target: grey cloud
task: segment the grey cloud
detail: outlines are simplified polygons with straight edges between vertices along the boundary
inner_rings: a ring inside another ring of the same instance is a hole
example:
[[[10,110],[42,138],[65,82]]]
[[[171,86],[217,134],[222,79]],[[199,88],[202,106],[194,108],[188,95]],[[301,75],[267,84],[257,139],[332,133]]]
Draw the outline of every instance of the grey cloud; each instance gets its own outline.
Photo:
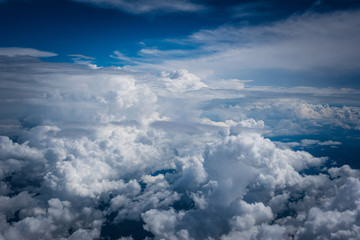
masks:
[[[50,57],[57,56],[57,54],[55,53],[43,51],[40,51],[36,49],[28,48],[24,48],[12,47],[10,48],[0,48],[0,56],[15,57],[27,56],[32,57]]]

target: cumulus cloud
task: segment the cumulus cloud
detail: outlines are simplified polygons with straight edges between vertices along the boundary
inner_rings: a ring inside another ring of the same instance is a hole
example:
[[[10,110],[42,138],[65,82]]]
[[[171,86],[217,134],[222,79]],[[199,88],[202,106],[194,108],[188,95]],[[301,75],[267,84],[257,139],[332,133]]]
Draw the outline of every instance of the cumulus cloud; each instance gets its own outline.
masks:
[[[321,128],[336,129],[359,130],[360,109],[356,106],[350,106],[346,105],[342,106],[331,106],[327,104],[314,104],[297,97],[293,98],[275,98],[272,96],[265,101],[261,100],[250,100],[246,106],[242,106],[238,104],[227,106],[225,107],[243,114],[245,116],[264,120],[265,125],[274,127],[274,131],[278,134],[282,132],[285,134],[299,134],[309,132],[310,129],[317,129]],[[332,145],[331,142],[318,143],[321,145]],[[301,145],[306,145],[306,140],[305,142]],[[333,145],[338,145],[338,143],[334,143]]]
[[[280,108],[286,111],[293,111],[293,115],[298,119],[313,120],[313,124],[322,124],[338,126],[347,129],[354,129],[359,130],[360,125],[359,124],[360,109],[357,107],[350,107],[346,106],[340,107],[331,107],[328,105],[316,104],[316,105],[303,102],[296,102],[292,100],[288,100],[284,100],[274,104]]]
[[[189,72],[185,69],[180,69],[182,70],[177,70],[170,72],[163,72],[161,73],[162,77],[162,79],[165,83],[166,86],[170,91],[175,92],[183,92],[191,90],[197,90],[201,88],[207,87],[207,85],[201,81],[201,79],[197,76]]]
[[[180,239],[205,239],[211,237],[217,239],[286,239],[291,236],[295,236],[300,239],[312,238],[316,236],[334,237],[338,234],[347,234],[351,236],[356,236],[358,227],[356,223],[357,205],[352,203],[357,199],[357,186],[358,180],[345,171],[349,171],[348,167],[330,169],[331,176],[339,176],[338,172],[343,172],[342,177],[332,179],[325,175],[308,176],[299,174],[299,170],[313,166],[319,166],[325,159],[316,158],[305,152],[282,150],[278,148],[270,141],[257,134],[250,134],[246,133],[233,137],[228,137],[221,142],[210,146],[205,155],[204,166],[208,176],[208,182],[201,187],[201,192],[194,193],[194,198],[198,205],[193,211],[177,212],[173,209],[165,210],[151,210],[142,215],[146,224],[145,228],[153,233],[157,238]],[[323,229],[321,221],[326,219],[333,213],[333,223],[330,228]],[[326,209],[337,209],[338,214],[343,214],[343,220],[337,220],[335,212],[321,213]],[[342,194],[334,190],[339,187],[345,191],[356,191],[351,194]],[[322,218],[318,213],[330,215]],[[341,196],[345,196],[340,201],[335,200]],[[289,214],[289,208],[296,214]],[[351,172],[357,176],[359,171]],[[317,225],[310,221],[318,221]],[[315,216],[320,220],[313,220]],[[316,209],[325,209],[321,211]]]
[[[256,98],[244,88],[234,89],[209,87],[198,76],[186,70],[165,72],[161,75],[137,73],[111,68],[93,70],[77,64],[48,63],[23,59],[20,63],[16,61],[1,61],[2,73],[0,88],[0,239],[193,239],[255,239],[355,238],[359,235],[359,171],[348,166],[325,167],[328,156],[314,156],[307,152],[284,147],[263,135],[267,133],[281,134],[271,116],[289,117],[294,122],[313,120],[326,126],[336,123],[341,130],[347,125],[356,132],[358,118],[357,107],[336,107],[312,104],[302,101],[280,101]],[[304,137],[298,144],[309,146],[341,145],[337,140],[320,141]],[[248,96],[239,99],[239,90]],[[229,85],[238,84],[234,79]],[[23,70],[18,73],[19,65]],[[332,222],[325,222],[330,217]]]

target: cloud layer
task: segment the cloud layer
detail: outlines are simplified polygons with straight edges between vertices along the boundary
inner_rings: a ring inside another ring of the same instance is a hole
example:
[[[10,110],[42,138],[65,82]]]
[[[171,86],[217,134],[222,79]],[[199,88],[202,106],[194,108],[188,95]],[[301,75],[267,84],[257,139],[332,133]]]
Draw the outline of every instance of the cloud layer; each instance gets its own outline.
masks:
[[[14,47],[10,48],[0,48],[0,56],[15,57],[20,57],[24,56],[33,57],[50,57],[57,56],[57,54],[55,53],[50,52],[40,51],[36,49],[28,48],[23,48]]]
[[[319,13],[308,11],[296,14],[282,20],[255,25],[245,24],[227,24],[214,28],[202,29],[184,38],[168,39],[168,42],[175,44],[171,50],[167,49],[161,50],[154,46],[155,50],[149,51],[148,45],[138,53],[147,60],[144,64],[139,65],[138,68],[167,70],[172,69],[183,68],[203,76],[215,76],[215,78],[230,78],[235,76],[250,75],[265,79],[278,80],[270,76],[275,72],[266,72],[270,70],[276,71],[281,70],[288,74],[293,73],[318,73],[313,77],[319,77],[319,73],[328,77],[322,82],[316,82],[320,85],[332,86],[335,82],[330,82],[330,78],[337,74],[347,72],[356,73],[360,70],[359,59],[360,55],[358,45],[360,38],[359,26],[360,20],[358,10],[349,11],[340,11]],[[295,82],[294,75],[290,75],[286,82],[290,83]],[[178,53],[182,58],[174,57],[171,53]],[[301,80],[302,85],[308,75],[305,74]],[[191,46],[191,49],[184,49],[184,46]],[[155,56],[162,56],[161,61]],[[151,53],[144,56],[144,52]],[[253,71],[259,72],[255,75]]]
[[[254,94],[255,89],[247,89],[245,81],[231,79],[224,86],[207,81],[186,70],[176,70],[158,75],[120,70],[113,68],[90,69],[82,65],[41,62],[32,58],[19,61],[0,61],[2,69],[0,109],[0,239],[146,239],[244,239],[355,239],[359,237],[360,172],[346,165],[329,166],[329,156],[314,156],[305,151],[295,150],[291,147],[317,145],[322,147],[339,146],[342,142],[304,138],[298,142],[271,141],[267,136],[282,136],[286,131],[289,135],[331,128],[341,131],[359,131],[359,109],[355,106],[331,106],[299,99],[304,95],[294,93],[292,98],[276,98],[269,92],[260,95]]]

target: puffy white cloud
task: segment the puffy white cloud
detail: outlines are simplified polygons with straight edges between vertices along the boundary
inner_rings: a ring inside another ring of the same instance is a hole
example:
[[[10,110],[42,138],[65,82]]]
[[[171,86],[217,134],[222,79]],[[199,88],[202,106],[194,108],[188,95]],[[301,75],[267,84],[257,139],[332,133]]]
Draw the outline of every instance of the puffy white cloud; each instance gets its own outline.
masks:
[[[325,158],[315,158],[306,152],[299,151],[295,152],[288,149],[278,149],[274,143],[267,139],[262,138],[259,134],[251,133],[227,137],[224,141],[214,145],[208,149],[206,160],[204,164],[210,178],[217,181],[220,184],[219,191],[223,191],[226,193],[220,195],[224,202],[242,197],[246,192],[246,188],[250,182],[258,182],[257,186],[273,188],[277,186],[285,187],[286,185],[291,186],[302,180],[297,171],[313,166],[318,166],[324,162]],[[232,194],[231,198],[227,199],[226,194]]]
[[[185,69],[179,69],[181,70],[177,70],[170,72],[162,72],[162,79],[165,83],[166,86],[170,91],[175,92],[183,92],[191,90],[197,90],[201,88],[207,87],[207,85],[201,81],[201,79],[195,75],[189,72]]]
[[[174,232],[175,226],[177,222],[178,221],[182,219],[183,213],[181,212],[177,213],[172,209],[171,209],[167,211],[160,211],[153,209],[142,214],[142,218],[143,218],[146,224],[144,227],[146,230],[150,231],[155,234],[157,238],[174,239],[180,239],[182,238],[178,238]],[[185,239],[187,238],[183,238],[181,239]]]
[[[358,216],[357,217],[358,213],[351,211],[347,211],[341,212],[336,210],[334,211],[328,211],[324,212],[317,208],[312,208],[309,212],[305,223],[303,228],[299,231],[300,238],[306,239],[315,237],[320,238],[337,239],[335,238],[355,239],[359,234],[359,228],[356,224]]]
[[[29,193],[24,191],[13,197],[1,196],[0,199],[0,209],[2,213],[13,214],[17,211],[22,210],[36,206],[36,202]]]
[[[285,190],[292,191],[299,188],[303,190],[307,189],[309,184],[315,184],[318,180],[320,185],[325,183],[315,178],[302,177],[297,171],[313,166],[318,166],[326,159],[316,158],[305,152],[279,149],[275,144],[256,133],[244,133],[237,136],[231,136],[218,143],[210,145],[204,157],[204,167],[206,171],[208,182],[201,187],[202,192],[195,192],[191,195],[196,207],[193,211],[185,211],[179,218],[172,210],[163,212],[151,211],[142,216],[149,230],[158,237],[181,239],[178,235],[181,230],[186,229],[189,236],[196,239],[210,237],[227,239],[250,238],[256,239],[271,236],[281,238],[286,235],[286,227],[277,224],[268,226],[275,219],[272,208],[278,213],[284,211],[289,194],[278,195],[274,197],[277,193]],[[148,224],[150,216],[170,219],[171,225],[167,230],[160,231],[155,223]],[[270,204],[267,206],[263,203]],[[250,203],[245,201],[255,202]]]
[[[19,67],[16,62],[2,62],[5,78],[0,81],[0,114],[1,125],[0,150],[0,239],[93,239],[110,237],[104,229],[108,226],[124,226],[127,220],[140,226],[140,230],[157,239],[270,239],[319,237],[328,238],[356,238],[358,233],[359,200],[360,194],[359,171],[346,166],[328,169],[323,167],[327,157],[315,157],[304,151],[295,151],[263,136],[266,131],[278,133],[273,119],[286,118],[299,124],[303,121],[313,120],[325,126],[336,123],[346,124],[355,130],[359,119],[356,107],[334,107],[312,104],[304,101],[268,99],[239,98],[236,94],[247,89],[234,90],[210,88],[191,72],[183,70],[165,73],[160,77],[110,68],[93,70],[77,65],[66,65],[31,61],[24,64],[24,72],[16,73],[12,70]],[[307,146],[340,145],[336,140],[322,141],[305,138],[297,144]],[[119,231],[117,239],[131,239],[130,234]],[[323,219],[334,217],[329,225]],[[304,174],[310,169],[315,171],[310,174]]]
[[[195,188],[206,181],[207,175],[203,165],[203,159],[194,156],[194,157],[189,158],[189,157],[182,158],[178,158],[176,162],[175,162],[179,171],[181,174],[174,187],[183,190],[189,190],[193,188]]]
[[[32,217],[28,217],[16,223],[15,223],[13,227],[12,227],[4,234],[6,239],[12,240],[19,239],[19,240],[32,238],[33,239],[43,238],[43,237],[51,239],[52,238],[48,231],[51,226],[50,222],[46,219],[40,219]]]
[[[233,231],[226,235],[221,236],[221,240],[227,240],[246,239],[277,239],[286,239],[285,231],[286,231],[285,227],[277,225],[273,225],[261,224],[262,225],[254,226],[248,230],[242,231]]]
[[[241,201],[239,204],[239,216],[236,216],[232,218],[232,228],[235,230],[243,231],[249,229],[255,225],[259,225],[261,223],[267,222],[272,220],[273,219],[273,215],[270,207],[265,207],[262,203],[248,204],[245,202]]]

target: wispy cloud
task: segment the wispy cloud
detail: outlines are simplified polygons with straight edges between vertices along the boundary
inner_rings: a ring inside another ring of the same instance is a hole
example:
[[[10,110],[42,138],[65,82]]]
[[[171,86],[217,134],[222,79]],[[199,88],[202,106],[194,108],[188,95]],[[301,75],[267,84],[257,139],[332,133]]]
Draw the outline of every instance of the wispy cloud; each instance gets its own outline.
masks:
[[[86,56],[81,54],[70,54],[67,56],[71,57],[74,62],[74,63],[83,65],[87,65],[89,68],[94,69],[98,69],[102,67],[97,66],[94,62],[95,58],[90,56]]]
[[[198,46],[189,50],[183,50],[183,58],[165,58],[161,65],[153,64],[148,65],[149,68],[171,69],[178,68],[186,68],[198,74],[209,70],[216,75],[226,73],[235,77],[245,70],[248,71],[256,69],[279,69],[289,71],[322,71],[326,69],[332,71],[360,71],[360,49],[357,44],[360,40],[360,16],[359,11],[340,11],[328,13],[315,13],[307,12],[303,14],[292,16],[287,19],[268,24],[257,26],[245,26],[225,25],[215,29],[205,29],[191,35],[186,39],[174,39],[172,43],[179,43],[179,49],[184,45]],[[158,53],[155,49],[152,53]]]
[[[69,54],[68,56],[75,58],[83,59],[90,60],[94,60],[95,58],[90,56],[86,56],[81,54]]]
[[[167,50],[161,50],[157,48],[142,48],[139,52],[140,55],[150,57],[150,56],[166,58],[178,56],[182,56],[188,54],[188,51],[179,49]]]
[[[15,57],[27,56],[34,57],[50,57],[57,56],[57,54],[55,53],[37,50],[38,49],[27,48],[11,47],[9,48],[0,48],[0,56]]]
[[[129,57],[117,50],[112,53],[114,54],[109,55],[110,57],[121,61],[122,62],[126,63],[127,64],[139,63],[138,64],[140,63],[138,62],[133,58]]]
[[[170,12],[195,12],[200,11],[205,9],[205,6],[186,0],[176,0],[172,1],[162,0],[137,0],[133,1],[129,0],[73,0],[75,1],[87,3],[96,5],[101,7],[110,8],[114,8],[134,14],[141,14],[161,12],[163,13]]]

